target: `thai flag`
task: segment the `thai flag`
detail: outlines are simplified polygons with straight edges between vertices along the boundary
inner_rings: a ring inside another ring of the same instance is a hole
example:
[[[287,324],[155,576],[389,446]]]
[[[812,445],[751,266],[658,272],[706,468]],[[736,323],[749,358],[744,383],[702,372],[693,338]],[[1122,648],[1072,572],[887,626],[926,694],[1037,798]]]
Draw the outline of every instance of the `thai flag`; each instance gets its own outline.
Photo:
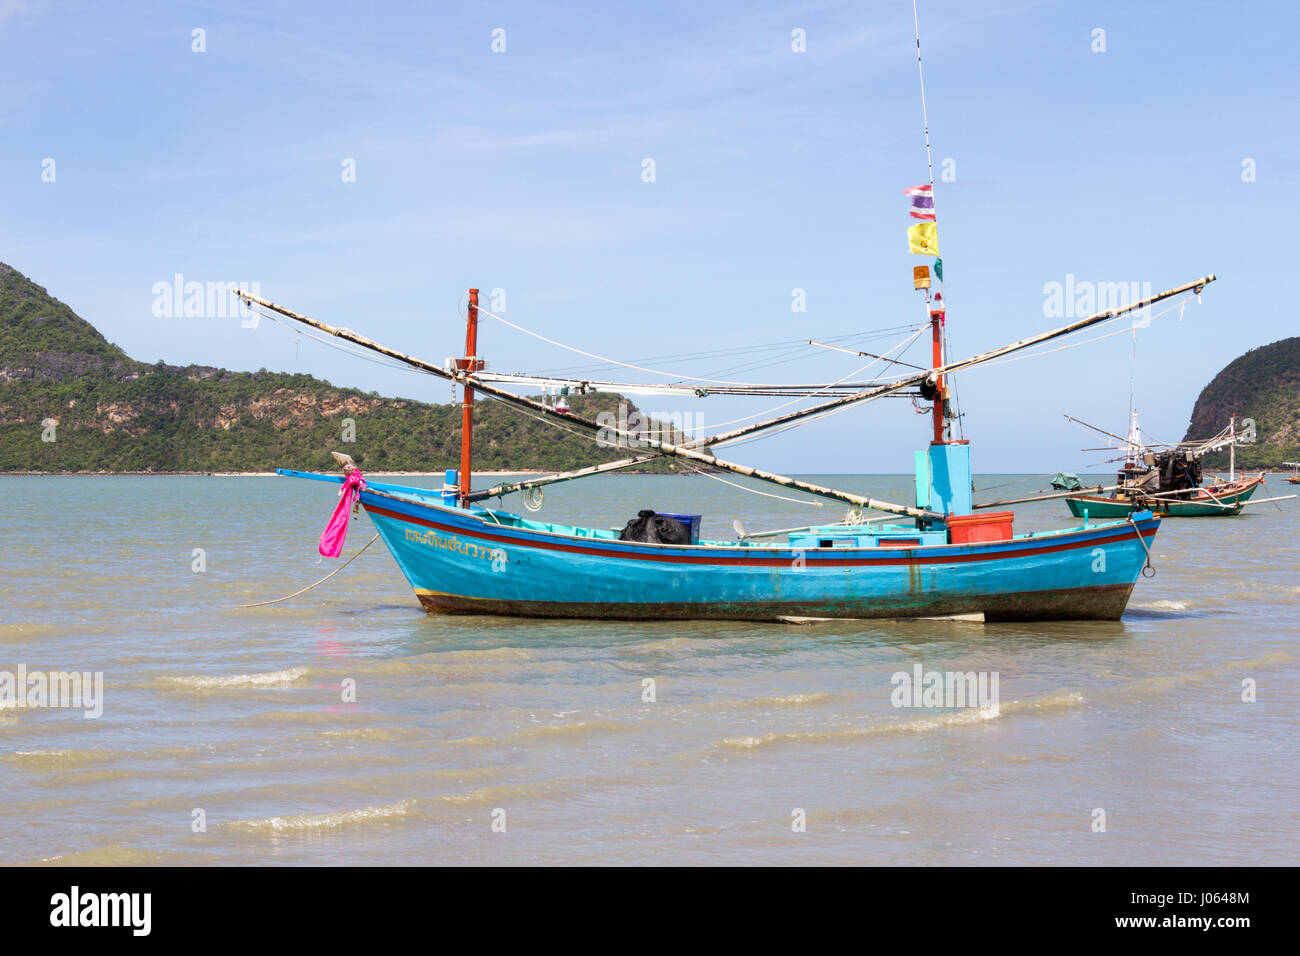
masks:
[[[919,186],[909,187],[904,190],[904,195],[912,197],[912,208],[909,214],[916,219],[926,221],[936,221],[933,197],[933,186],[928,184]]]

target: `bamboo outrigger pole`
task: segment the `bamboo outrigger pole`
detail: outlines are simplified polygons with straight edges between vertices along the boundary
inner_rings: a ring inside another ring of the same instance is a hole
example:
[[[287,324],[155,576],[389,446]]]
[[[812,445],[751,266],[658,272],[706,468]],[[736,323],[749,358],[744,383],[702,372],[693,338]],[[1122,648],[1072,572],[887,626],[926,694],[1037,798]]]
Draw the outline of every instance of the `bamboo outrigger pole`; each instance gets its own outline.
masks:
[[[578,426],[594,433],[606,433],[638,443],[661,454],[684,458],[706,465],[863,508],[932,520],[941,520],[943,515],[933,511],[877,500],[869,497],[824,487],[737,463],[722,460],[691,447],[661,442],[569,413],[560,413],[543,404],[477,380],[467,371],[451,371],[390,348],[345,328],[334,327],[242,290],[235,290],[240,297],[299,322],[447,380],[464,385],[472,383],[476,391],[493,397],[507,404]]]
[[[1123,486],[1107,486],[1099,485],[1094,487],[1082,486],[1076,490],[1052,493],[973,504],[972,508],[977,510],[1022,503],[1026,503],[1097,494],[1098,495],[1104,492],[1120,490]]]
[[[724,444],[800,418],[856,403],[870,400],[913,387],[933,376],[938,382],[938,375],[970,366],[1077,331],[1190,290],[1196,292],[1217,278],[1212,274],[1194,282],[1186,284],[1124,307],[1096,314],[1078,322],[947,366],[924,370],[920,374],[887,385],[877,386],[780,417],[689,442],[688,447],[703,448]],[[590,475],[627,468],[659,457],[661,452],[621,460],[594,467],[564,472],[520,482],[502,484],[473,496],[477,500]]]
[[[766,429],[837,408],[869,400],[951,374],[1059,337],[1073,333],[1174,296],[1188,292],[1198,292],[1206,285],[1216,280],[1216,275],[1210,274],[1201,278],[1123,307],[1095,314],[1079,321],[987,352],[925,371],[896,382],[791,412],[783,416],[703,439],[700,444],[711,446],[724,444]]]
[[[942,519],[943,515],[927,510],[873,499],[869,497],[832,489],[721,459],[696,449],[728,442],[810,416],[877,398],[1080,330],[1185,292],[1198,291],[1216,278],[1213,274],[1118,309],[1107,310],[1079,321],[948,365],[931,369],[890,384],[869,389],[762,422],[681,445],[656,441],[568,413],[559,413],[545,405],[475,379],[469,371],[451,371],[390,348],[350,330],[329,325],[240,289],[235,292],[242,298],[321,331],[369,349],[436,376],[464,385],[473,381],[474,388],[505,403],[596,432],[605,432],[633,441],[660,454],[684,458],[730,472],[861,507],[917,518]],[[623,466],[634,463],[629,458]]]

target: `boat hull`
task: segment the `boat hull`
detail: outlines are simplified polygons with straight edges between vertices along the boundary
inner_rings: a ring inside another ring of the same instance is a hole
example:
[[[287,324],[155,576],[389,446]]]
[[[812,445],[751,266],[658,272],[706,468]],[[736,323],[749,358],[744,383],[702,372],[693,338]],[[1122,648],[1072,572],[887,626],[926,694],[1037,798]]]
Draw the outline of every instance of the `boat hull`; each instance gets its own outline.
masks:
[[[1148,505],[1120,499],[1086,496],[1066,499],[1072,514],[1077,517],[1087,517],[1091,519],[1106,519],[1121,518]],[[1148,508],[1163,517],[1224,517],[1238,515],[1242,510],[1245,503],[1235,503],[1227,507],[1211,503],[1175,501],[1152,501]]]
[[[1171,499],[1144,498],[1137,501],[1088,495],[1066,498],[1067,505],[1074,516],[1095,519],[1122,518],[1136,510],[1149,510],[1162,517],[1224,517],[1238,515],[1243,509],[1245,504],[1263,482],[1261,477],[1239,481],[1219,489],[1211,487],[1212,496],[1203,492],[1196,499]]]
[[[848,618],[903,618],[982,613],[986,621],[1118,619],[1124,610],[1160,521],[1148,515],[1103,526],[988,543],[901,548],[823,548],[800,550],[777,546],[658,545],[548,532],[497,524],[483,514],[365,489],[360,500],[423,606],[430,611],[540,617],[639,619],[724,619],[770,621],[793,617]]]

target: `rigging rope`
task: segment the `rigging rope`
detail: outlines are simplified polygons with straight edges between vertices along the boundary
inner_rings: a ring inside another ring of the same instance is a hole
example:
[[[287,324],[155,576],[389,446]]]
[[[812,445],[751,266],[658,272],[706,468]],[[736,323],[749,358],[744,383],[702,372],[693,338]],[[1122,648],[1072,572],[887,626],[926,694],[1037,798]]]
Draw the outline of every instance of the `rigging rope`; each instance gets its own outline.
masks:
[[[1128,332],[1130,328],[1126,327],[1090,338],[1049,349],[1031,351],[983,362],[980,367],[992,367],[1029,358],[1034,358],[1078,347]],[[1171,311],[1177,306],[1172,306],[1152,315],[1151,321]],[[1097,324],[1102,325],[1126,317],[1121,315],[1113,317]]]
[[[806,351],[807,339],[786,340],[760,345],[736,347],[707,351],[673,353],[635,358],[629,361],[651,364],[666,361],[702,361],[717,358],[733,357],[794,348],[801,354]],[[821,337],[824,342],[871,342],[914,330],[917,326],[910,324],[881,329]],[[616,367],[609,363],[551,367],[541,370],[538,374],[543,376],[549,374],[577,377],[580,373],[601,371]],[[783,359],[774,360],[771,364],[794,360],[796,356],[790,355]],[[712,374],[729,374],[729,370]]]
[[[300,335],[305,334],[314,342],[383,367],[399,371],[410,372],[423,375],[430,375],[430,372],[414,368],[407,364],[384,356],[377,356],[371,351],[344,341],[340,340],[333,336],[309,329],[304,330],[290,324],[274,312],[264,309],[259,305],[256,306],[260,315],[265,315],[276,324],[295,333],[296,341]],[[793,402],[783,404],[778,408],[783,408],[788,405],[824,392],[852,377],[854,373],[850,373],[827,386],[823,386],[810,394],[797,397]],[[733,385],[739,387],[754,387],[753,383],[743,382],[730,382],[722,380],[704,379],[692,379],[698,382],[713,382],[717,384]],[[921,327],[911,326],[902,326],[896,328],[906,330],[912,330]],[[785,343],[775,346],[763,346],[762,349],[784,347]],[[453,390],[453,404],[455,400],[454,392],[455,383],[450,383]],[[724,352],[734,352],[743,350],[720,350]],[[628,367],[639,368],[639,366],[628,365]],[[535,377],[546,377],[539,373]],[[858,337],[856,333],[848,338]],[[668,375],[669,373],[659,372],[658,374]],[[901,347],[905,349],[909,346],[905,344]],[[828,338],[846,338],[837,336]],[[742,422],[748,419],[737,419]],[[691,386],[683,385],[684,389]],[[801,343],[805,340],[796,340]],[[895,351],[891,347],[890,352]],[[613,364],[625,364],[616,362]],[[864,369],[871,366],[863,366]],[[483,313],[487,311],[480,309]]]
[[[381,536],[377,532],[353,556],[333,571],[314,583],[291,594],[274,600],[236,606],[236,609],[243,609],[259,607],[284,602],[300,595],[314,588],[328,580],[343,570],[366,550],[376,540]]]
[[[848,373],[840,378],[805,396],[801,396],[763,411],[726,422],[714,423],[708,427],[715,431],[724,427],[755,419],[769,417],[774,413],[803,401],[810,399],[871,368],[897,349],[901,350],[898,354],[905,354],[906,350],[913,344],[924,330],[925,326],[920,326],[910,338],[888,350],[879,358]],[[679,429],[685,432],[691,433],[701,430],[706,426],[701,426]]]
[[[667,372],[630,363],[623,362],[583,350],[555,340],[525,328],[478,306],[478,313],[494,319],[520,332],[557,347],[591,358],[622,367],[681,381],[728,385],[747,385],[751,383],[714,379],[700,378],[673,372]]]
[[[485,315],[496,320],[517,331],[552,345],[602,362],[609,366],[617,366],[677,380],[683,382],[739,386],[748,386],[752,383],[687,375],[679,372],[670,372],[609,358],[555,340],[526,328],[479,306],[477,310],[480,315]],[[794,356],[789,356],[783,359],[767,362],[759,361],[732,367],[734,371],[751,371],[757,368],[793,360]]]
[[[757,490],[725,479],[720,476],[694,467],[686,464],[685,468],[695,473],[721,482],[743,491],[762,496],[799,504],[820,508],[825,506],[825,502],[816,501],[805,499],[797,499]]]
[[[311,340],[323,345],[387,368],[424,375],[429,373],[385,356],[375,357],[378,354],[309,328],[305,329],[287,324],[284,319],[258,305],[259,315],[265,315],[278,325],[291,331],[297,335],[304,334]]]

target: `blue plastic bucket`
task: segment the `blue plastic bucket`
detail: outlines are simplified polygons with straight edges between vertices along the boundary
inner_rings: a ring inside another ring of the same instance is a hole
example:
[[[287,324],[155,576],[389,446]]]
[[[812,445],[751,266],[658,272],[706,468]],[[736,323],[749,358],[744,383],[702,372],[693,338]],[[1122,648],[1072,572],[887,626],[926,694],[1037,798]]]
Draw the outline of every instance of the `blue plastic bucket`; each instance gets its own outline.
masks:
[[[702,517],[701,515],[693,515],[662,512],[656,512],[661,516],[679,521],[681,523],[687,527],[689,534],[689,539],[692,544],[697,544],[699,540],[700,528]]]

